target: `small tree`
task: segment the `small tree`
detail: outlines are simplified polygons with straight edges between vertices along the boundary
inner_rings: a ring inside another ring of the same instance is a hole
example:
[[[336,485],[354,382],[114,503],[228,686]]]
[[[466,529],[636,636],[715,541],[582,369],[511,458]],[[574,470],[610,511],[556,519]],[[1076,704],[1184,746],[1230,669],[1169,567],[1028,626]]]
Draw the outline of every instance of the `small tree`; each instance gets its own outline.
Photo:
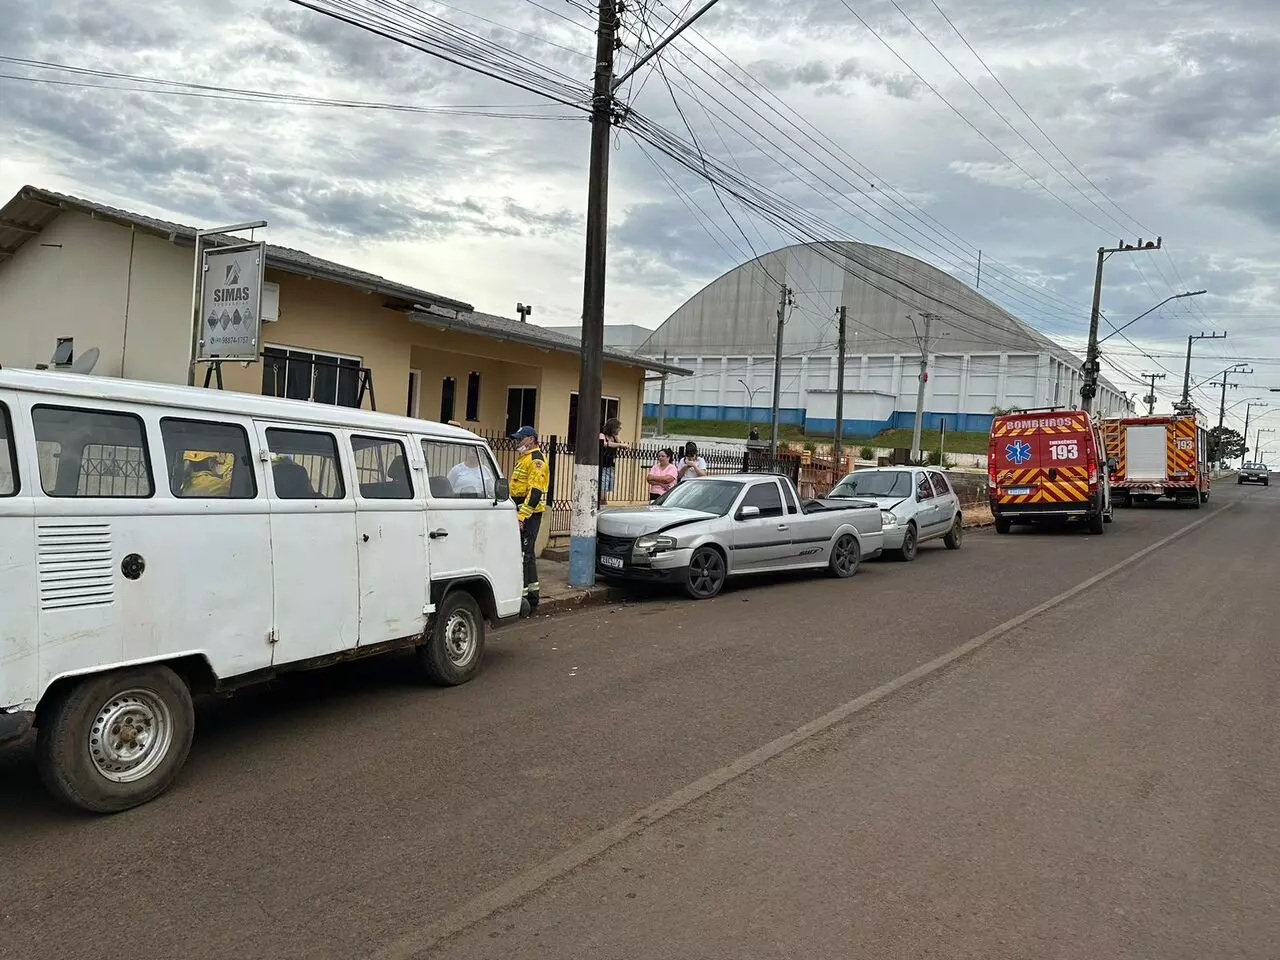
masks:
[[[1241,434],[1229,427],[1213,427],[1208,433],[1208,446],[1207,459],[1211,462],[1223,462],[1238,457],[1243,457],[1248,451],[1245,439]]]
[[[864,460],[871,460],[875,459],[875,450],[870,446],[862,446],[859,451],[860,458]]]
[[[995,416],[1003,416],[1015,413],[1020,412],[1021,408],[1014,406],[1003,407],[998,405],[990,407],[990,412]]]

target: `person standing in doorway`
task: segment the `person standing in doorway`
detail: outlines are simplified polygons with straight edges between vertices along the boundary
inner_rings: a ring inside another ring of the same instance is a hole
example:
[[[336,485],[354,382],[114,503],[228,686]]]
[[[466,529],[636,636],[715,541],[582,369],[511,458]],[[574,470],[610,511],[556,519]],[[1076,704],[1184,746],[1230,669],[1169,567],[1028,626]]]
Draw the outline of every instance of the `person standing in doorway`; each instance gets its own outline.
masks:
[[[509,485],[512,498],[517,505],[517,518],[519,522],[523,563],[524,596],[530,606],[530,613],[536,612],[540,599],[540,588],[536,560],[536,546],[548,494],[549,469],[546,457],[539,447],[537,432],[530,426],[523,426],[511,436],[518,442],[519,458],[512,472]]]
[[[600,466],[599,481],[599,506],[605,506],[608,494],[612,493],[615,485],[616,469],[616,452],[618,448],[627,446],[619,438],[621,422],[618,418],[611,418],[604,423],[599,439],[600,444],[599,461]]]
[[[704,477],[708,475],[707,462],[699,455],[696,444],[692,441],[688,441],[685,446],[683,458],[677,460],[677,482],[696,477]]]
[[[647,476],[650,493],[650,501],[654,502],[664,495],[676,484],[677,472],[676,467],[673,461],[674,453],[668,448],[664,448],[658,451],[656,462],[651,468]]]

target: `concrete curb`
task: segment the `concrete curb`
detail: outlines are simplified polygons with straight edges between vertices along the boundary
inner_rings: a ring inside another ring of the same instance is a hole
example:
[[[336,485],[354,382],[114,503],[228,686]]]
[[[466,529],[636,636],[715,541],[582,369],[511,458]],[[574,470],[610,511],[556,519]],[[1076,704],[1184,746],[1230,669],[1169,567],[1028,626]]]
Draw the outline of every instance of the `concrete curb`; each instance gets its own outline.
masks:
[[[621,588],[604,585],[598,585],[593,587],[580,589],[554,597],[548,597],[541,600],[537,613],[531,620],[543,617],[548,617],[590,606],[621,602],[627,598],[626,592]]]

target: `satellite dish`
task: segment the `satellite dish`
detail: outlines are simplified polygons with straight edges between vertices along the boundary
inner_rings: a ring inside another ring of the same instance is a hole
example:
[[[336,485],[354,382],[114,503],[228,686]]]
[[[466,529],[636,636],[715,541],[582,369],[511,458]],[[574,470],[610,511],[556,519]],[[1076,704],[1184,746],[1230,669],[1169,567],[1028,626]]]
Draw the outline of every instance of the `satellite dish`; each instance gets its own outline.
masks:
[[[81,374],[89,374],[98,360],[100,355],[99,347],[91,347],[74,360],[70,367],[70,372]]]

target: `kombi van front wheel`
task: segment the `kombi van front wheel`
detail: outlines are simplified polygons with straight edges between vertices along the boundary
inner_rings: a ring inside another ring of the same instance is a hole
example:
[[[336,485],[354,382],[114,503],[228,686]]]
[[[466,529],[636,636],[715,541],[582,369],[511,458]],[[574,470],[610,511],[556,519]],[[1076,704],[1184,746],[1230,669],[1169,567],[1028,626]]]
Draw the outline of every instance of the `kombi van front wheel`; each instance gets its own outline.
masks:
[[[461,589],[453,589],[445,595],[435,614],[428,638],[417,649],[418,660],[428,679],[433,683],[443,686],[460,685],[473,679],[480,671],[485,645],[485,621],[479,605],[470,593]]]
[[[194,729],[194,712],[191,695],[184,681],[167,666],[152,666],[104,674],[84,680],[62,693],[40,716],[36,757],[41,778],[52,794],[73,805],[95,813],[120,812],[155,798],[172,784],[189,752]]]

